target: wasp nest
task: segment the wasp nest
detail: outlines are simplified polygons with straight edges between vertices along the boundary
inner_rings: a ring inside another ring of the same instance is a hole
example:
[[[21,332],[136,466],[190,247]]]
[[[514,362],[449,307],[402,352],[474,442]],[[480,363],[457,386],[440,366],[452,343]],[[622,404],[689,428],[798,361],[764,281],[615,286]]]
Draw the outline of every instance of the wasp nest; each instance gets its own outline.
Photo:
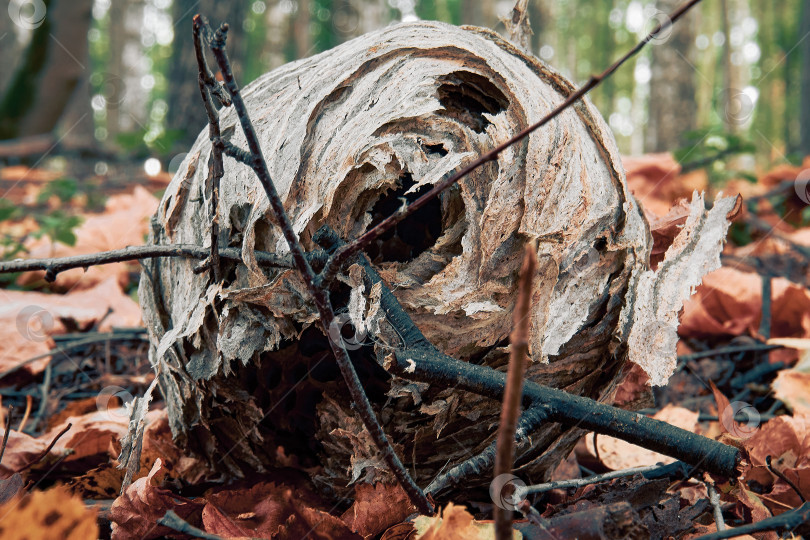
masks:
[[[366,255],[427,338],[447,355],[498,368],[505,366],[518,271],[526,240],[538,241],[538,273],[533,294],[529,378],[537,382],[608,401],[625,367],[633,317],[633,288],[645,273],[651,243],[648,227],[626,184],[615,142],[602,118],[585,99],[462,180],[366,251]],[[318,55],[283,66],[248,85],[243,94],[274,181],[304,247],[313,250],[312,235],[325,223],[345,239],[353,239],[443,178],[543,117],[573,91],[573,85],[537,59],[525,54],[490,30],[428,22],[393,25]],[[244,263],[223,261],[223,282],[213,283],[209,272],[194,274],[195,260],[158,259],[146,264],[139,294],[152,340],[152,353],[176,438],[226,472],[242,474],[278,463],[279,455],[295,455],[302,466],[320,465],[319,481],[341,494],[351,481],[387,474],[352,407],[305,287],[295,270],[260,266],[254,252],[289,253],[262,188],[250,168],[226,157],[220,193],[221,245],[240,248]],[[476,396],[391,377],[374,359],[387,340],[370,331],[353,341],[352,359],[380,419],[406,465],[423,487],[440,471],[480,451],[493,439],[499,404]],[[209,174],[211,145],[203,129],[165,194],[154,221],[150,242],[206,245],[210,240]],[[526,479],[538,480],[572,448],[579,431],[551,425],[533,435],[533,449],[517,462]],[[234,110],[225,107],[220,115],[223,132],[236,146],[247,147]],[[349,294],[334,292],[335,305],[345,305]],[[664,324],[664,339],[675,331]],[[372,308],[374,292],[364,291]]]

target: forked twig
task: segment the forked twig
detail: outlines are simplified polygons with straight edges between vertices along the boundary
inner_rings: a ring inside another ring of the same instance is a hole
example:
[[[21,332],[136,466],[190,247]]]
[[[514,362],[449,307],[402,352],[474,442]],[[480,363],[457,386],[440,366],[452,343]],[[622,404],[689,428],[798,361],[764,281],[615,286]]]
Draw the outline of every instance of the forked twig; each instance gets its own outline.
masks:
[[[330,335],[329,330],[336,321],[328,290],[320,286],[275,187],[261,149],[257,134],[250,119],[247,109],[234,78],[225,46],[228,26],[224,23],[215,33],[210,44],[247,142],[249,154],[241,156],[249,163],[265,191],[277,223],[281,229],[292,255],[294,264],[314,301],[325,335]],[[416,508],[423,514],[433,514],[433,508],[425,495],[412,478],[394,450],[377,418],[342,342],[330,338],[329,343],[357,411],[376,446],[394,475]],[[194,19],[195,28],[208,25],[198,14]]]

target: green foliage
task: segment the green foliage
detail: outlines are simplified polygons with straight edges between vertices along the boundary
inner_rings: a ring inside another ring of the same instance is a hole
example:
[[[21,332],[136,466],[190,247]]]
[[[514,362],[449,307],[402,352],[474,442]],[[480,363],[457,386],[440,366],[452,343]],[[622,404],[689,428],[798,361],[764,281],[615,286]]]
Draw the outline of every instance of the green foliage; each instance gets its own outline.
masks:
[[[148,130],[142,129],[140,130],[118,134],[116,141],[122,150],[134,157],[141,157],[154,156],[155,153],[162,154],[168,154],[177,142],[182,141],[185,135],[185,131],[180,129],[170,130],[162,130],[152,137]]]
[[[750,154],[756,151],[755,145],[744,137],[714,127],[690,132],[684,137],[689,144],[673,152],[675,158],[681,165],[684,172],[699,169],[706,169],[710,185],[717,186],[732,178],[743,178],[755,184],[758,178],[748,172],[735,169],[731,165],[733,158],[746,154]]]
[[[73,229],[83,222],[80,216],[73,215],[61,210],[56,210],[51,213],[35,216],[36,221],[40,226],[40,230],[31,235],[36,238],[47,236],[53,241],[57,241],[70,246],[75,245],[77,239]]]

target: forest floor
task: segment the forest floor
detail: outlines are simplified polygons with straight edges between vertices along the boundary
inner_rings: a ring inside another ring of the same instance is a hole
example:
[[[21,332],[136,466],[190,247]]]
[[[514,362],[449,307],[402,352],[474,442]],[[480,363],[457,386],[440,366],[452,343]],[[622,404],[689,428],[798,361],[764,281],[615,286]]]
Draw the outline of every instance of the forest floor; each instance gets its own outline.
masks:
[[[218,537],[304,538],[415,538],[417,534],[408,504],[396,486],[358,487],[354,503],[336,507],[309,485],[313,471],[296,470],[296,461],[279,446],[278,454],[289,467],[240,480],[221,477],[173,443],[166,413],[159,399],[151,404],[141,457],[141,471],[121,495],[125,471],[115,467],[130,416],[122,405],[141,395],[155,377],[148,359],[148,340],[137,301],[138,262],[63,271],[49,284],[41,271],[3,277],[0,316],[0,426],[6,426],[0,465],[0,532],[38,530],[43,537],[83,537],[147,538],[195,536],[184,524],[158,525],[169,509],[184,521]],[[651,389],[641,376],[626,382],[619,395],[626,402],[647,403],[641,412],[691,431],[737,445],[745,451],[747,465],[739,481],[730,483],[706,477],[670,481],[637,474],[577,487],[553,489],[529,499],[546,524],[581,511],[594,512],[618,501],[629,502],[635,519],[654,537],[693,538],[716,531],[720,517],[728,528],[758,522],[799,507],[810,494],[810,231],[810,201],[801,182],[803,167],[779,165],[753,182],[741,179],[724,182],[724,194],[742,194],[745,209],[732,226],[720,269],[708,275],[681,315],[678,368],[667,386]],[[19,166],[0,168],[0,236],[6,258],[41,258],[85,254],[143,244],[169,175],[145,176],[140,165],[93,166],[52,161],[37,170]],[[647,214],[655,238],[654,263],[687,217],[683,198],[690,199],[694,190],[707,190],[709,202],[720,191],[702,170],[682,174],[670,154],[658,154],[625,159],[629,185]],[[674,461],[667,457],[613,438],[587,434],[551,479],[565,480]],[[424,539],[491,538],[491,500],[459,501],[443,507],[443,518],[419,518],[415,522]],[[540,537],[530,524],[520,527],[526,538]],[[777,538],[770,532],[757,534],[756,538]]]

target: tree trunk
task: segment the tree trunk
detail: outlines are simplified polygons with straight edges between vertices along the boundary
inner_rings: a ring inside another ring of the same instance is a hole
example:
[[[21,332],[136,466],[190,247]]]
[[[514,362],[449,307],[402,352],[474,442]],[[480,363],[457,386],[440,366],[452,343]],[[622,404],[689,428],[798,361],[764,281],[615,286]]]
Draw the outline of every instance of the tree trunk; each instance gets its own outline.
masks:
[[[683,137],[685,133],[696,128],[695,81],[694,59],[693,57],[696,19],[694,13],[690,13],[681,21],[672,27],[668,39],[652,43],[652,54],[648,121],[645,139],[645,149],[649,152],[673,151],[683,146]],[[658,0],[657,5],[659,12],[670,13],[680,5],[680,0]]]
[[[801,44],[801,99],[800,126],[801,140],[800,150],[802,155],[806,156],[810,155],[810,40],[804,38]],[[799,28],[799,36],[807,36],[810,32],[810,0],[804,0],[802,3],[801,22]]]
[[[25,53],[25,58],[19,66],[0,103],[0,139],[28,136],[52,132],[59,122],[75,91],[89,71],[87,35],[91,20],[92,0],[46,0],[45,4],[47,13],[41,25],[34,29],[31,41]],[[66,126],[67,131],[74,126]]]
[[[629,359],[641,364],[654,384],[663,384],[675,367],[677,315],[699,269],[716,268],[725,228],[716,227],[709,261],[667,261],[666,270],[675,283],[659,284],[647,265],[650,246],[649,229],[626,185],[618,152],[606,123],[586,99],[435,198],[364,253],[427,338],[447,355],[496,368],[505,366],[519,268],[527,240],[538,241],[538,272],[532,297],[528,379],[610,402]],[[195,263],[176,258],[145,262],[139,293],[173,433],[189,450],[209,457],[214,465],[233,474],[250,474],[276,463],[279,446],[305,466],[322,466],[315,480],[335,494],[346,495],[351,481],[390,478],[351,404],[327,339],[344,339],[365,390],[405,464],[423,487],[440,472],[482,450],[493,440],[500,404],[476,395],[396,378],[384,369],[387,355],[402,343],[380,307],[379,289],[365,290],[361,266],[352,267],[331,293],[345,332],[325,337],[299,275],[293,270],[259,267],[254,252],[289,253],[253,171],[227,158],[221,183],[218,218],[222,244],[242,250],[244,264],[225,263],[223,283],[212,283],[210,273],[194,273]],[[540,119],[573,92],[573,84],[487,29],[461,29],[434,21],[390,26],[263,76],[244,88],[243,94],[273,180],[304,248],[312,251],[314,231],[327,224],[345,239],[353,239],[443,178]],[[167,189],[153,222],[150,242],[206,244],[212,219],[205,189],[212,143],[200,136]],[[517,461],[518,472],[540,481],[570,452],[581,432],[545,424],[531,437],[533,447]],[[232,107],[220,111],[221,128],[235,146],[245,148],[245,139]],[[689,222],[707,227],[730,210],[729,199],[715,205],[716,217]],[[488,484],[492,477],[470,478],[470,488]],[[691,209],[702,215],[705,202],[697,197]],[[638,282],[649,287],[636,303]],[[700,239],[699,232],[687,230],[690,239]]]
[[[242,62],[246,52],[242,26],[250,2],[243,0],[221,2],[214,0],[174,0],[173,5],[174,29],[175,33],[171,63],[171,70],[168,76],[168,109],[165,127],[178,133],[177,145],[186,148],[193,143],[196,135],[204,124],[204,118],[199,116],[200,95],[197,79],[197,64],[192,41],[192,18],[198,13],[206,17],[215,29],[223,22],[228,22],[232,30],[228,35],[228,49],[237,79],[242,75]],[[213,58],[209,54],[209,64],[214,65]]]

